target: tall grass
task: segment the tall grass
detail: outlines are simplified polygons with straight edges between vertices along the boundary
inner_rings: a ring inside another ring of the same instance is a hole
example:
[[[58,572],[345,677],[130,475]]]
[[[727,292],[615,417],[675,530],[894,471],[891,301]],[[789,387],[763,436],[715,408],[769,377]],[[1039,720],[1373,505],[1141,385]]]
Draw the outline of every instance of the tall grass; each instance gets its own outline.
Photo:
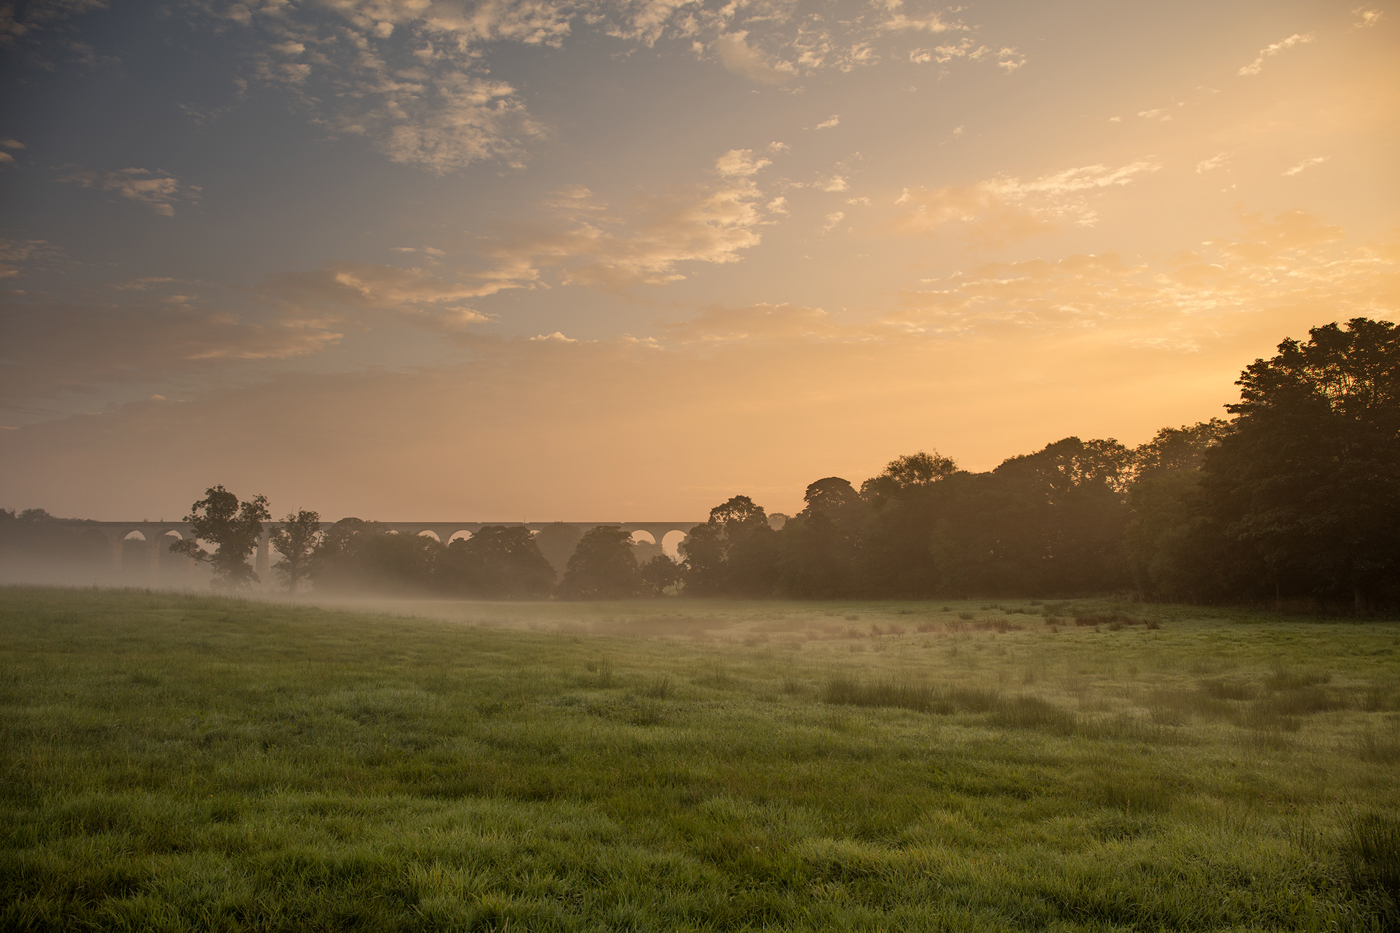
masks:
[[[1400,670],[1394,623],[1208,619],[1175,607],[1131,607],[1147,625],[1001,626],[1008,614],[1026,619],[1030,604],[771,604],[665,601],[643,604],[383,604],[377,614],[168,594],[0,588],[0,929],[402,930],[1261,929],[1394,930]],[[1127,612],[1107,602],[1055,607],[1065,617]]]

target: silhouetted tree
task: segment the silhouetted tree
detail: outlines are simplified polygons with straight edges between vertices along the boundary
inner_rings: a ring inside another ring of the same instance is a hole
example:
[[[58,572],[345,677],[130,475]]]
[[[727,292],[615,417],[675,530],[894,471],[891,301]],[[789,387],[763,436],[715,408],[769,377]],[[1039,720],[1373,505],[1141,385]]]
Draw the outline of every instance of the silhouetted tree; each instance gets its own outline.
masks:
[[[240,501],[235,494],[220,485],[206,489],[206,498],[193,503],[190,514],[183,519],[194,528],[194,537],[173,542],[170,550],[210,564],[214,574],[214,585],[219,588],[234,589],[258,582],[258,577],[247,561],[257,547],[263,521],[269,518],[266,496],[259,495],[248,501]],[[212,555],[199,546],[199,540],[211,542],[217,547]]]
[[[882,473],[861,483],[861,495],[868,508],[860,551],[857,574],[861,593],[887,598],[928,596],[938,590],[939,572],[931,549],[934,530],[956,504],[956,497],[947,495],[947,483],[955,477],[966,476],[951,459],[934,452],[921,451],[892,460]]]
[[[573,599],[619,599],[633,597],[641,591],[642,577],[633,552],[630,533],[615,526],[597,526],[584,534],[569,561],[560,588],[561,596]]]
[[[678,584],[682,577],[680,566],[670,557],[664,553],[655,556],[640,566],[640,573],[643,595],[658,597],[665,595],[668,590]]]
[[[1130,519],[1125,532],[1125,552],[1137,589],[1148,596],[1176,600],[1218,599],[1224,596],[1229,583],[1224,572],[1231,563],[1224,540],[1205,518],[1201,497],[1201,467],[1209,450],[1220,443],[1232,426],[1219,418],[1193,425],[1159,430],[1153,439],[1133,451],[1135,478],[1128,491]]]
[[[1139,483],[1161,475],[1184,470],[1198,470],[1203,462],[1207,451],[1218,444],[1231,429],[1230,423],[1218,418],[1179,428],[1161,428],[1152,439],[1132,451],[1132,470],[1133,482]]]
[[[773,595],[777,582],[777,553],[776,536],[763,509],[746,496],[736,496],[712,509],[708,522],[694,527],[680,546],[685,565],[685,583],[687,593],[700,596],[721,595],[756,597]]]
[[[920,451],[914,454],[901,456],[890,462],[882,473],[865,481],[861,488],[861,494],[867,501],[877,504],[886,498],[904,498],[910,491],[928,486],[957,472],[958,468],[952,459],[942,456],[936,450],[931,453]]]
[[[806,598],[848,597],[856,594],[859,582],[855,579],[861,536],[868,508],[849,481],[838,477],[828,477],[810,484],[804,493],[805,509],[784,525],[778,537],[778,562],[781,587],[785,594]]]
[[[520,599],[541,598],[548,594],[555,581],[555,571],[542,553],[529,529],[523,526],[485,526],[469,539],[458,539],[450,543],[439,559],[437,570],[437,584],[443,590],[488,599]]]
[[[308,576],[321,535],[319,514],[314,511],[301,510],[296,513],[288,513],[281,528],[274,531],[269,537],[271,547],[283,556],[281,560],[273,564],[273,568],[283,580],[291,594],[296,592],[299,582]]]
[[[1206,456],[1202,479],[1202,507],[1210,525],[1261,563],[1256,585],[1279,595],[1329,597],[1347,596],[1361,610],[1374,598],[1400,594],[1400,343],[1400,327],[1390,322],[1356,318],[1341,326],[1333,324],[1311,329],[1309,341],[1284,340],[1273,358],[1256,360],[1240,376],[1241,401],[1226,407],[1236,417],[1232,431]]]
[[[555,521],[545,526],[535,538],[540,551],[558,575],[562,575],[584,532],[574,525]]]

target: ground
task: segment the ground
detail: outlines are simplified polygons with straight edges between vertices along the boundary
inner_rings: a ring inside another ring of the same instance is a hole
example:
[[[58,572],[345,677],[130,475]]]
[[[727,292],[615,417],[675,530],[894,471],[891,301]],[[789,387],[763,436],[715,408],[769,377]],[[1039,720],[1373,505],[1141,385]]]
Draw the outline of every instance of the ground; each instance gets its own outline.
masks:
[[[1395,929],[1400,832],[1400,622],[1110,603],[823,603],[654,600],[611,604],[386,602],[348,609],[165,593],[0,587],[0,926],[5,929],[806,930]]]

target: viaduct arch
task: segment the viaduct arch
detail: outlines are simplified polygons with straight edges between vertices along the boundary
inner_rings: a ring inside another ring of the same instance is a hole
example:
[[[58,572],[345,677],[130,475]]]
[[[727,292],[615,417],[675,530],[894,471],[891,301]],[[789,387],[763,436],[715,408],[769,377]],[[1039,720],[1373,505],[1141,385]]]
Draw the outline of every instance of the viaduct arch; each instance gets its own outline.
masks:
[[[111,569],[118,574],[144,570],[149,585],[183,582],[193,572],[194,560],[180,557],[179,570],[173,571],[178,579],[170,579],[170,567],[162,581],[162,560],[173,537],[188,538],[194,535],[193,527],[184,521],[124,521],[112,522],[56,520],[44,523],[47,527],[68,529],[76,536],[99,537],[106,542],[111,554]],[[429,533],[443,544],[457,538],[474,535],[486,526],[526,527],[535,534],[552,525],[565,524],[582,534],[598,526],[618,527],[630,533],[646,532],[659,547],[658,552],[672,553],[693,527],[705,521],[588,522],[481,522],[465,521],[369,522],[378,531],[414,535]],[[285,522],[265,521],[254,556],[254,569],[265,582],[272,564],[270,538]],[[145,542],[142,566],[133,567],[124,557],[128,540]],[[334,522],[322,522],[323,530],[332,526]]]

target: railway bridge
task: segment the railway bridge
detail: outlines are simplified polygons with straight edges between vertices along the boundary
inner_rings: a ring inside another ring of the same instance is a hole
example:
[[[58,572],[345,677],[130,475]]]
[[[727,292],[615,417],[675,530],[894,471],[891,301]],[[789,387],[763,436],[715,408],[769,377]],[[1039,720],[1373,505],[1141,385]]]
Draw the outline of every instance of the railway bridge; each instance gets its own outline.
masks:
[[[169,554],[169,545],[173,540],[191,538],[194,533],[193,527],[185,521],[125,521],[111,522],[58,520],[44,523],[47,528],[64,528],[96,547],[105,547],[110,554],[112,570],[129,576],[142,569],[149,585],[179,585],[193,573],[193,560]],[[453,540],[469,538],[486,526],[527,527],[535,536],[548,527],[561,525],[580,535],[597,526],[617,527],[631,533],[634,543],[647,546],[639,556],[648,556],[647,551],[677,556],[679,545],[694,526],[705,521],[577,522],[489,522],[432,520],[417,522],[368,522],[374,531],[385,533],[427,536],[448,545]],[[270,536],[286,523],[266,520],[254,554],[254,569],[266,583],[271,562]],[[328,530],[334,523],[322,522],[322,530]]]

